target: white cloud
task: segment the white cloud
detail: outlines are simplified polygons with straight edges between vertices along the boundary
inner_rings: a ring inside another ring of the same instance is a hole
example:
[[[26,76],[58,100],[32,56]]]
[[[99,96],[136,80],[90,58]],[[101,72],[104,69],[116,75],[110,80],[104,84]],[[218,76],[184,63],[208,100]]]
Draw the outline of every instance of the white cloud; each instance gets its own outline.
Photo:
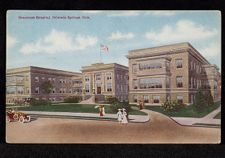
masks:
[[[112,40],[117,40],[130,39],[134,38],[134,34],[130,32],[128,33],[122,33],[118,31],[117,32],[113,32],[109,38],[107,39]]]
[[[171,16],[175,15],[175,11],[148,11],[145,13],[155,16]]]
[[[167,25],[164,26],[161,30],[157,32],[151,31],[146,33],[145,36],[148,39],[155,43],[159,43],[176,42],[188,42],[192,41],[208,39],[212,37],[217,34],[217,30],[215,29],[208,29],[201,25],[197,25],[197,24],[191,21],[187,20],[181,20],[177,22],[175,26]]]
[[[9,35],[7,35],[7,48],[11,48],[12,47],[18,42],[16,38]]]
[[[218,43],[212,43],[208,45],[207,46],[207,47],[200,49],[199,50],[200,53],[204,55],[203,56],[209,59],[213,57],[214,57],[218,56],[217,57],[221,55],[221,45],[218,41]]]
[[[89,36],[85,36],[81,35],[73,36],[70,34],[66,32],[60,31],[53,29],[50,33],[43,38],[38,39],[36,42],[27,43],[22,46],[20,50],[23,54],[28,54],[45,53],[52,54],[66,52],[71,52],[83,50],[89,47],[93,46],[97,43],[98,39],[97,37]]]
[[[141,12],[139,11],[115,11],[117,12],[112,12],[109,14],[107,15],[110,17],[121,17],[119,16],[123,17],[126,16],[124,17],[129,16],[136,16],[140,15]]]

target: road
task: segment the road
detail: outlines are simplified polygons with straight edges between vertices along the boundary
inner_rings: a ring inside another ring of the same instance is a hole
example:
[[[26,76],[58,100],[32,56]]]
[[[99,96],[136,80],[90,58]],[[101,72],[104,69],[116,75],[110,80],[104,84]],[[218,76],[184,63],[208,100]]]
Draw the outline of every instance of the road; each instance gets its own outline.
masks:
[[[6,123],[6,141],[9,143],[143,143],[145,144],[158,143],[220,143],[221,128],[190,127],[186,126],[182,126],[177,123],[166,116],[156,112],[150,111],[149,113],[150,117],[150,121],[145,123],[130,123],[126,125],[122,125],[117,122],[109,121],[89,120],[73,119],[51,118],[38,118],[29,123],[24,123],[24,124],[16,122]]]

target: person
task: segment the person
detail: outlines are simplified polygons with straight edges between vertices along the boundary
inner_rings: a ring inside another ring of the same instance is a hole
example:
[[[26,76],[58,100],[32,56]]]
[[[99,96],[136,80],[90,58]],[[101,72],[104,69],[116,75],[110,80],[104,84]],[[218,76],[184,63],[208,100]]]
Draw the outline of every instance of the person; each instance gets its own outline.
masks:
[[[102,106],[102,113],[104,117],[105,115],[105,109],[103,104]]]
[[[128,123],[127,116],[126,109],[123,108],[122,111],[123,109],[122,116],[122,124],[127,124]]]
[[[100,116],[103,116],[103,110],[102,106],[103,105],[99,106],[99,112]]]
[[[118,122],[121,123],[122,121],[122,114],[121,109],[118,109],[117,116]]]

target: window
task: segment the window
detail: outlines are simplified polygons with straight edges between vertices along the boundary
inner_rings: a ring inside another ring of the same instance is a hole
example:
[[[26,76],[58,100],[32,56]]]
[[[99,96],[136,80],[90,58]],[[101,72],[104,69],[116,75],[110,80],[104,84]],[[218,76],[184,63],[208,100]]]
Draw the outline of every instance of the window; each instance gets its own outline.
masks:
[[[39,77],[35,77],[35,82],[39,82]]]
[[[45,77],[42,77],[42,80],[45,80]]]
[[[137,96],[135,94],[133,97],[133,101],[136,102],[137,102]]]
[[[112,74],[111,73],[107,73],[106,76],[107,76],[107,80],[111,80],[112,78]]]
[[[89,88],[89,84],[86,84],[85,87],[85,92],[89,93],[90,92]]]
[[[140,79],[140,89],[156,88],[162,88],[162,84],[164,81],[164,79],[162,78],[142,78],[144,79]]]
[[[29,94],[29,88],[26,88],[26,93]]]
[[[16,94],[16,86],[8,86],[6,89],[7,94]]]
[[[218,88],[218,84],[217,81],[214,81],[214,89],[216,90]]]
[[[35,93],[39,94],[39,87],[36,87],[35,89]]]
[[[160,96],[153,96],[153,103],[159,103],[160,101]]]
[[[132,66],[132,72],[135,73],[137,72],[137,65],[135,64],[133,65]]]
[[[139,64],[139,68],[140,70],[153,69],[157,69],[162,68],[162,64],[160,63],[141,63],[143,64]]]
[[[52,93],[55,93],[55,88],[53,88],[52,91]]]
[[[23,94],[24,92],[24,87],[20,86],[18,86],[17,89],[17,93],[19,94]]]
[[[182,61],[183,63],[182,59],[176,59],[176,67],[178,68],[182,68]]]
[[[53,78],[48,78],[48,81],[51,81],[52,79]]]
[[[61,87],[59,93],[63,93],[63,89]]]
[[[144,97],[144,102],[147,103],[149,103],[149,96],[145,95],[144,95],[143,99]]]
[[[112,90],[112,83],[107,83],[107,92],[111,92]]]
[[[52,78],[52,82],[55,82],[55,78]]]
[[[96,80],[101,80],[101,74],[96,74]]]
[[[177,100],[179,104],[180,102],[182,105],[183,101],[183,96],[177,96]]]
[[[89,76],[85,76],[85,81],[88,82],[89,80]]]
[[[181,76],[177,76],[176,79],[177,87],[179,88],[183,87],[183,77]]]
[[[166,88],[170,88],[170,78],[167,77],[166,80]]]
[[[138,88],[138,80],[134,79],[136,80],[133,80],[133,88],[136,89]]]

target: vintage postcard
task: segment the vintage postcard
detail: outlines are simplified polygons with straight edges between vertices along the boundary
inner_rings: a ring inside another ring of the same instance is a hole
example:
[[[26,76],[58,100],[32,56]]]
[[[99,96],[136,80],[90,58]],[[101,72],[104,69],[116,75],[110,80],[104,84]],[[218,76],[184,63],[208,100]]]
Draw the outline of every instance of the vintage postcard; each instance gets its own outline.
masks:
[[[71,11],[7,10],[7,54],[6,87],[6,143],[108,143],[131,144],[136,143],[147,144],[184,143],[219,144],[221,139],[221,11],[185,11],[167,10],[123,11],[83,10]]]

